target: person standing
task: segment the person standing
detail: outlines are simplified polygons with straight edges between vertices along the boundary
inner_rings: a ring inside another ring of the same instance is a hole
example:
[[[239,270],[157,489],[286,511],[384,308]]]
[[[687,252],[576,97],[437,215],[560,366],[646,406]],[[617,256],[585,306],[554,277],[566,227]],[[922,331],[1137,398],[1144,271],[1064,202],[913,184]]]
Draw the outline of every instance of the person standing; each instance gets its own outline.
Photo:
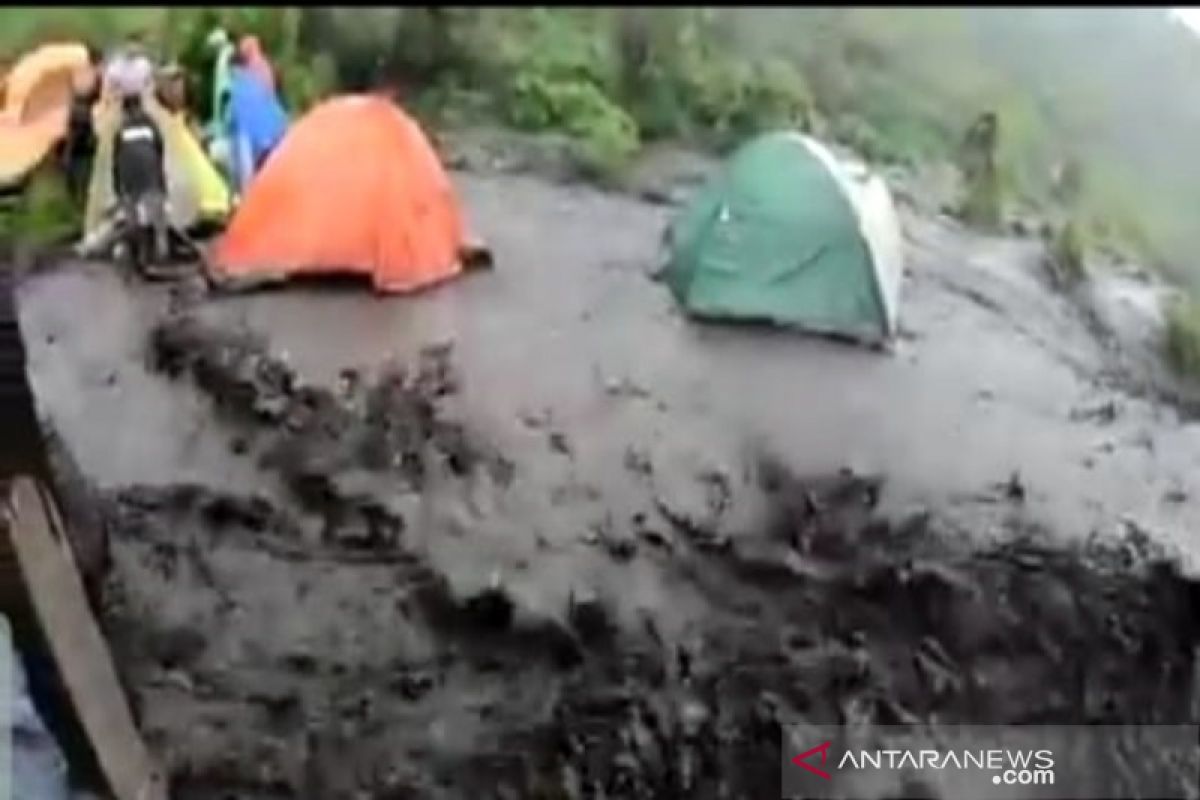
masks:
[[[63,150],[63,165],[69,192],[74,202],[82,208],[86,201],[86,195],[96,152],[97,142],[92,115],[93,108],[100,99],[102,79],[99,72],[102,62],[102,57],[98,50],[88,47],[92,69],[76,77],[72,84],[67,130]]]
[[[277,88],[274,69],[265,54],[257,36],[248,35],[239,40],[238,53],[243,66],[262,81],[267,88],[274,92]]]
[[[230,86],[233,61],[236,51],[229,33],[221,27],[212,31],[207,39],[206,45],[215,55],[213,70],[213,91],[209,121],[207,127],[207,134],[210,141],[215,141],[224,137],[227,131],[228,123]]]
[[[205,127],[205,144],[210,159],[222,173],[230,187],[236,186],[236,162],[233,145],[230,137],[231,103],[231,85],[233,62],[236,52],[232,38],[224,28],[216,28],[207,36],[206,45],[215,55],[213,70],[213,92],[209,119]]]
[[[167,181],[165,171],[165,145],[161,131],[146,111],[140,96],[129,95],[122,99],[122,122],[116,134],[113,164],[113,182],[125,225],[133,234],[132,245],[143,250],[136,262],[143,266],[149,266],[166,259],[169,245],[166,212]],[[150,241],[145,241],[146,234],[150,234]]]
[[[171,114],[183,116],[187,115],[187,96],[186,79],[183,69],[179,64],[172,62],[161,69],[158,74],[156,84],[156,97],[160,105]]]
[[[126,41],[110,59],[105,69],[104,76],[105,86],[119,98],[146,95],[154,89],[155,68],[141,33],[135,33],[130,35]]]
[[[289,125],[289,118],[275,92],[250,70],[239,52],[234,56],[230,95],[231,120],[229,137],[232,145],[233,162],[238,190],[243,196],[251,180],[283,138]]]
[[[1083,166],[1072,156],[1057,165],[1052,176],[1052,195],[1057,207],[1052,210],[1050,226],[1052,232],[1047,253],[1047,258],[1052,277],[1059,286],[1069,288],[1087,276],[1087,257],[1081,201],[1084,187]]]
[[[998,165],[999,125],[997,115],[990,111],[981,115],[968,131],[961,146],[959,163],[966,186],[966,196],[961,209],[961,216],[967,223],[987,230],[996,230],[1002,221],[1001,194]]]

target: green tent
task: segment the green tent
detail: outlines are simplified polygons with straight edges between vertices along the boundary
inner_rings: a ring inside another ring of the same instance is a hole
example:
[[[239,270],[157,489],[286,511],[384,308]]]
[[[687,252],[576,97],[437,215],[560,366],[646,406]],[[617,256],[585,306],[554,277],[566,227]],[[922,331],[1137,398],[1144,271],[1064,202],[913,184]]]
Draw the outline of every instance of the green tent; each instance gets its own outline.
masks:
[[[720,175],[707,185],[673,223],[665,279],[680,304],[696,317],[758,320],[869,340],[889,339],[895,332],[899,284],[902,273],[902,241],[891,196],[881,178],[841,163],[821,143],[795,132],[767,133],[740,147]]]

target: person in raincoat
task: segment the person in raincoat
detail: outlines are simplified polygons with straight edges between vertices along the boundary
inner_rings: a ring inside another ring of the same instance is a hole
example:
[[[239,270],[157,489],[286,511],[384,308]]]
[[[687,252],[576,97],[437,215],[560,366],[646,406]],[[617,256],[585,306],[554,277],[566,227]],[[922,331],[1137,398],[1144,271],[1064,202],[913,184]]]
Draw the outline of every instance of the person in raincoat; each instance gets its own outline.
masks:
[[[169,256],[170,237],[164,134],[147,110],[142,95],[128,94],[120,98],[119,119],[112,134],[111,179],[115,201],[105,206],[101,217],[76,247],[76,252],[83,257],[110,257],[136,246],[140,256],[138,263],[146,272]]]
[[[276,78],[273,67],[267,58],[257,37],[252,35],[246,35],[240,41],[238,47],[238,53],[244,67],[261,80],[272,91],[277,91]]]
[[[172,114],[183,115],[187,113],[187,102],[186,77],[182,67],[174,62],[163,67],[158,73],[156,83],[156,97],[161,106]]]
[[[102,85],[101,77],[98,71],[103,59],[99,51],[89,46],[89,57],[93,70],[75,77],[72,81],[67,130],[62,149],[62,163],[69,193],[73,201],[81,207],[85,204],[87,189],[96,152],[97,142],[92,113],[95,105],[100,100]]]
[[[1052,195],[1057,205],[1050,227],[1052,231],[1047,254],[1047,263],[1050,269],[1052,278],[1059,287],[1068,288],[1077,283],[1087,275],[1085,242],[1080,221],[1081,214],[1080,203],[1083,192],[1083,173],[1081,164],[1074,158],[1068,158],[1056,166],[1052,179]]]
[[[959,162],[965,184],[966,196],[961,209],[961,216],[968,224],[990,230],[996,229],[1000,224],[1002,215],[998,165],[999,122],[995,112],[984,112],[966,133],[960,149]]]
[[[125,226],[132,226],[135,233],[149,232],[150,239],[142,249],[146,251],[137,262],[148,267],[168,257],[167,184],[165,165],[165,142],[161,131],[144,107],[140,96],[132,95],[122,99],[122,120],[115,137],[113,183]],[[131,246],[141,246],[141,242],[134,241]]]
[[[234,185],[234,161],[232,157],[233,150],[229,137],[230,117],[230,87],[233,62],[236,52],[232,38],[226,30],[218,28],[211,32],[207,40],[207,46],[215,53],[211,115],[205,127],[205,140],[210,159],[222,172],[230,186]]]
[[[140,96],[150,92],[154,87],[155,67],[141,35],[134,33],[126,41],[108,61],[104,70],[104,82],[106,90],[110,91],[120,98],[131,96]]]
[[[232,145],[233,170],[238,192],[243,195],[253,177],[286,134],[290,119],[276,95],[248,66],[240,53],[234,56],[230,87],[230,124],[228,138]]]

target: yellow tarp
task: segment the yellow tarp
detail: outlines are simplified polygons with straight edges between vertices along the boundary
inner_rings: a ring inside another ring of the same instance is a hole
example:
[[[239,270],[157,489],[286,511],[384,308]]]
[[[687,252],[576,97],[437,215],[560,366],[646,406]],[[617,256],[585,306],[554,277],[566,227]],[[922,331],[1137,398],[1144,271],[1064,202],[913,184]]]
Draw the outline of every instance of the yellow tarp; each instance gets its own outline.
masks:
[[[0,185],[10,185],[18,181],[43,160],[56,143],[65,135],[68,122],[72,81],[82,81],[92,70],[86,48],[79,44],[53,44],[43,46],[22,57],[4,78],[4,106],[0,110]]]
[[[23,56],[8,73],[5,79],[5,104],[0,116],[6,121],[29,121],[42,110],[64,108],[69,104],[71,83],[77,76],[82,77],[92,71],[87,49],[81,43],[44,45]]]
[[[151,96],[144,100],[148,112],[163,133],[171,224],[180,229],[187,229],[199,222],[224,220],[230,210],[230,196],[225,183],[180,115],[172,114]],[[119,107],[112,100],[104,99],[95,109],[93,117],[97,140],[97,149],[88,194],[84,223],[85,234],[94,232],[115,200],[112,178],[113,136],[120,119]]]
[[[66,121],[53,115],[46,115],[34,122],[25,124],[0,121],[0,186],[10,186],[17,183],[44,159],[63,134]]]

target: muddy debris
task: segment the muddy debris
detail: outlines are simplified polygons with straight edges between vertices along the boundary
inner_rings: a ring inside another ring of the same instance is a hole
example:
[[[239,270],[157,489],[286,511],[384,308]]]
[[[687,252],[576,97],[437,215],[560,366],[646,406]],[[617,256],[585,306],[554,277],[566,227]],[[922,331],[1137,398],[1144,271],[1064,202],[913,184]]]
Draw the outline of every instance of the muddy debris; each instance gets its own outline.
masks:
[[[588,643],[604,639],[611,633],[610,613],[606,605],[595,590],[590,588],[581,588],[572,590],[569,600],[568,618],[579,635]]]
[[[495,584],[468,598],[463,605],[464,617],[472,624],[485,629],[498,630],[505,630],[512,624],[514,612],[514,604],[502,585]]]
[[[574,451],[566,434],[560,431],[553,431],[548,434],[548,442],[552,451],[570,458],[574,456]]]
[[[626,449],[623,462],[626,469],[638,475],[648,477],[652,475],[653,471],[652,463],[649,455],[642,449],[633,445],[629,445]]]
[[[1069,414],[1070,421],[1075,422],[1091,421],[1101,425],[1111,425],[1118,419],[1122,412],[1122,407],[1114,400],[1110,400],[1097,406],[1073,408]]]
[[[620,398],[647,399],[652,397],[650,391],[628,378],[617,379],[611,378],[604,382],[605,393],[610,396]]]
[[[126,487],[106,499],[114,555],[104,624],[145,733],[172,773],[176,797],[303,798],[677,798],[749,800],[777,796],[781,729],[788,723],[935,726],[945,723],[1175,723],[1198,718],[1196,646],[1200,639],[1200,585],[1144,531],[1129,527],[1118,537],[1060,545],[1016,502],[999,533],[986,540],[952,527],[936,508],[897,518],[880,512],[883,477],[850,471],[799,477],[778,457],[740,464],[699,457],[653,458],[643,511],[605,518],[594,544],[628,540],[633,546],[603,564],[630,577],[606,586],[569,574],[563,596],[552,591],[563,539],[520,553],[528,568],[477,574],[459,569],[440,547],[483,548],[487,518],[451,537],[416,512],[448,486],[467,485],[509,462],[445,410],[457,389],[450,350],[428,353],[409,369],[400,364],[350,393],[311,388],[259,343],[176,319],[159,328],[151,352],[163,375],[189,378],[215,401],[224,427],[281,489],[232,495],[196,485]],[[563,492],[560,503],[588,508],[606,498],[596,492]],[[1026,489],[1016,474],[997,490],[1015,498]],[[492,536],[485,544],[503,553],[510,543]]]
[[[178,570],[164,591],[200,597],[221,585],[243,612],[191,620],[189,638],[168,622],[171,604],[136,606],[113,620],[117,652],[155,736],[183,754],[190,726],[201,725],[225,742],[222,760],[176,762],[177,783],[197,798],[213,787],[237,786],[239,797],[307,797],[303,776],[321,770],[328,797],[391,797],[399,774],[413,797],[762,797],[776,791],[780,728],[787,722],[931,725],[942,722],[1180,722],[1199,712],[1194,683],[1200,588],[1143,535],[1053,548],[1034,526],[1012,530],[1005,539],[981,548],[942,528],[929,512],[892,523],[870,509],[872,480],[843,474],[808,481],[776,473],[768,482],[776,503],[772,526],[759,533],[781,549],[681,550],[666,565],[703,597],[703,611],[682,639],[665,638],[654,624],[628,626],[601,593],[584,584],[573,589],[562,621],[529,613],[496,575],[475,591],[455,589],[418,557],[400,569],[363,562],[334,561],[346,575],[336,580],[319,552],[283,572],[241,573],[235,565],[261,543],[245,526],[263,527],[261,503],[245,500],[219,515],[231,528],[218,533],[202,510],[231,504],[190,487],[127,493],[119,502],[143,512],[173,508],[175,519],[156,513],[142,527],[121,525],[118,577],[138,582],[131,555],[147,558],[179,535],[212,537],[198,557],[211,561],[212,577],[197,583]],[[346,652],[340,638],[309,641],[303,670],[292,648],[267,640],[225,663],[212,657],[222,639],[270,614],[271,581],[298,582],[297,569],[328,591],[348,581],[361,592],[381,591],[372,607],[308,593],[324,610],[309,622],[376,645]],[[417,735],[460,719],[467,697],[491,697],[475,712],[471,747]],[[178,690],[138,676],[147,658],[198,688],[181,704]],[[234,729],[279,741],[274,749],[236,747]],[[792,543],[807,537],[807,572],[796,575]],[[321,723],[319,697],[341,698],[341,709]],[[219,552],[237,541],[252,548],[233,561]],[[260,691],[267,686],[294,686],[286,702]],[[308,749],[305,730],[337,746]],[[225,734],[206,727],[221,718]]]
[[[701,462],[690,464],[691,459],[686,457],[684,461],[651,466],[655,506],[659,513],[674,526],[704,546],[720,548],[727,544],[729,535],[722,525],[731,500],[730,480],[726,469],[720,465]]]
[[[1024,502],[1027,496],[1026,486],[1018,472],[1013,472],[1008,481],[1004,487],[1004,494],[1007,499],[1013,502],[1018,503]]]
[[[466,478],[481,467],[502,487],[513,479],[512,463],[441,412],[439,403],[460,389],[451,361],[453,346],[443,343],[423,348],[414,370],[397,363],[386,367],[373,384],[363,384],[357,371],[343,370],[337,392],[303,384],[286,360],[270,354],[262,340],[247,333],[218,331],[190,317],[173,317],[157,326],[151,334],[150,361],[152,367],[175,380],[187,374],[212,400],[237,433],[231,446],[235,452],[255,457],[262,468],[276,472],[302,507],[325,518],[326,538],[365,548],[394,546],[407,523],[388,496],[399,490],[417,491],[437,475]],[[346,476],[365,473],[381,476],[351,489]]]
[[[1173,488],[1164,493],[1163,501],[1169,504],[1182,504],[1187,502],[1191,495],[1186,491],[1180,488]]]

